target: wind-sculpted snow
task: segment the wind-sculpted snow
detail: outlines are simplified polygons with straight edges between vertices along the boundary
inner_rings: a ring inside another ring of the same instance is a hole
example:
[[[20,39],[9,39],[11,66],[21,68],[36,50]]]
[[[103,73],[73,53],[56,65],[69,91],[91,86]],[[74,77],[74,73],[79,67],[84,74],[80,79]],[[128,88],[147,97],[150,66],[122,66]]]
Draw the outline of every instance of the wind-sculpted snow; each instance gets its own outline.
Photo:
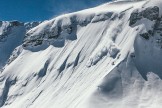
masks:
[[[78,12],[70,14],[66,14],[53,19],[48,21],[43,22],[43,23],[31,30],[26,34],[26,38],[24,44],[25,47],[30,45],[37,46],[43,44],[44,41],[49,43],[50,44],[52,43],[51,40],[60,40],[65,41],[66,39],[70,40],[74,40],[77,39],[76,32],[77,32],[76,28],[79,26],[82,27],[86,26],[91,23],[95,23],[103,21],[110,19],[111,19],[114,17],[113,12],[109,12],[95,13],[94,11],[88,10],[85,12]]]
[[[88,67],[98,64],[96,63],[99,62],[102,58],[106,56],[107,57],[108,56],[113,58],[117,58],[116,57],[120,50],[115,44],[111,43],[110,43],[108,47],[104,46],[103,48],[99,49],[99,50],[96,54],[96,51],[94,55],[92,55],[92,58],[91,56],[87,64]]]
[[[162,0],[124,1],[126,0],[112,2],[93,8],[73,13],[62,15],[50,20],[45,21],[41,23],[27,23],[22,26],[27,33],[21,37],[23,38],[18,45],[17,44],[9,54],[11,56],[7,58],[8,64],[4,65],[0,77],[0,107],[5,108],[161,108],[162,104],[162,98],[160,97],[162,93],[162,65],[162,28],[162,17]],[[8,39],[8,35],[5,42],[9,46]],[[32,29],[35,24],[40,24]],[[11,31],[12,34],[16,30]],[[18,35],[13,35],[16,36],[22,36]]]

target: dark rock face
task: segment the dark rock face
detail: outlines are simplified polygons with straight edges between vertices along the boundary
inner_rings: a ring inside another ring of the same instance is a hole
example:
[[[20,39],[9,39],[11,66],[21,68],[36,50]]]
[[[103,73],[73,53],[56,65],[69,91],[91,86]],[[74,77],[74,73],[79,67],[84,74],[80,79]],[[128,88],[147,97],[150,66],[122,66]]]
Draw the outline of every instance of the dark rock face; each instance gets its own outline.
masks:
[[[157,30],[162,30],[162,18],[159,17],[159,7],[155,6],[153,7],[149,7],[144,10],[140,12],[137,10],[132,13],[130,17],[130,21],[129,26],[134,26],[132,25],[136,24],[137,21],[143,19],[143,18],[147,19],[151,21],[154,21],[154,24],[151,30],[148,30],[147,32],[140,34],[140,36],[147,40],[150,38],[151,35],[152,37]]]
[[[150,20],[152,23],[153,21],[153,24],[150,30],[147,30],[146,32],[139,34],[143,39],[148,40],[152,37],[155,37],[151,39],[153,40],[151,41],[155,41],[156,45],[157,46],[162,49],[162,16],[159,16],[159,7],[155,6],[153,7],[146,8],[145,10],[144,10],[140,12],[137,10],[132,13],[130,17],[130,21],[129,26],[133,27],[134,23],[135,25],[137,21],[142,19],[144,18]]]
[[[133,12],[130,17],[130,21],[129,26],[131,26],[137,22],[138,20],[142,19],[142,13],[140,13],[137,11],[135,12]]]
[[[155,6],[154,7],[150,8],[152,7],[147,8],[141,12],[137,12],[139,11],[137,10],[131,14],[130,18],[130,22],[129,25],[131,26],[137,22],[137,21],[143,19],[141,18],[146,18],[152,21],[155,20],[157,20],[159,16],[159,7]]]
[[[28,22],[24,24],[25,27],[27,31],[35,27],[41,23],[42,22]]]
[[[142,12],[144,18],[146,18],[152,21],[155,20],[157,20],[159,16],[159,7],[155,6],[152,8],[145,8],[147,9]]]
[[[7,35],[3,34],[1,35],[0,36],[0,42],[4,42],[6,37],[6,36]]]
[[[12,27],[15,26],[23,26],[25,24],[18,21],[11,21],[10,24]]]
[[[41,39],[37,39],[39,40],[36,40],[35,46],[40,45],[42,44],[43,40]]]
[[[27,33],[25,38],[24,40],[23,47],[28,47],[26,46],[32,45],[37,46],[42,45],[43,41],[46,40],[51,40],[60,39],[64,39],[60,36],[65,35],[67,37],[69,37],[77,34],[74,32],[76,32],[75,28],[76,29],[77,24],[73,23],[71,24],[63,26],[60,26],[58,25],[54,27],[50,30],[47,30],[49,29],[43,31],[43,32],[36,36],[34,35],[35,36],[30,36],[32,35],[31,33]]]
[[[154,25],[154,29],[158,31],[162,31],[162,16],[160,19],[160,16],[156,22],[155,27]]]
[[[149,35],[148,33],[144,33],[139,35],[141,36],[145,39],[148,40],[150,36]]]
[[[50,39],[54,39],[58,38],[61,33],[62,29],[60,26],[56,26],[55,29],[54,27],[52,31],[51,29],[51,32],[48,31],[44,33],[44,35],[48,34],[48,38]]]

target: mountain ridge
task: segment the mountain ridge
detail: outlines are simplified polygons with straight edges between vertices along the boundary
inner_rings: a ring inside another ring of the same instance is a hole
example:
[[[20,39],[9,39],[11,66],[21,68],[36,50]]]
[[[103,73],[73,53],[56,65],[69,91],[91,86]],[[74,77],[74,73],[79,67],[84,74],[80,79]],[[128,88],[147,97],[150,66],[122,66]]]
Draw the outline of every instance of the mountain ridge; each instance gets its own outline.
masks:
[[[150,108],[161,108],[161,104],[162,98],[160,97],[161,93],[162,77],[161,71],[162,57],[161,58],[162,50],[161,24],[162,8],[162,2],[159,0],[144,0],[140,1],[118,1],[112,2],[93,8],[73,13],[62,15],[50,20],[45,21],[27,31],[22,40],[23,43],[19,44],[12,53],[9,59],[9,63],[5,65],[0,75],[0,107],[5,108],[53,108],[103,108],[141,108],[145,107]]]

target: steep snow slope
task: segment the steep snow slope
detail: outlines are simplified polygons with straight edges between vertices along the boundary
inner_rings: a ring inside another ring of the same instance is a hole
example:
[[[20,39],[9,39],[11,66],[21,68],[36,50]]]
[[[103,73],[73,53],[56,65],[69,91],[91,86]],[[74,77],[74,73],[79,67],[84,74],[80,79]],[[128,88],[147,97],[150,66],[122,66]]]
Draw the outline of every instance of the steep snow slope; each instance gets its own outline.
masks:
[[[162,1],[158,0],[145,0],[136,2],[126,1],[111,2],[97,7],[69,14],[66,14],[45,22],[28,31],[25,37],[23,44],[18,47],[19,50],[15,50],[17,57],[10,57],[11,63],[6,65],[0,76],[0,106],[3,108],[161,108],[162,103],[162,99],[160,96],[162,92],[162,72],[161,74],[162,66],[162,17]]]

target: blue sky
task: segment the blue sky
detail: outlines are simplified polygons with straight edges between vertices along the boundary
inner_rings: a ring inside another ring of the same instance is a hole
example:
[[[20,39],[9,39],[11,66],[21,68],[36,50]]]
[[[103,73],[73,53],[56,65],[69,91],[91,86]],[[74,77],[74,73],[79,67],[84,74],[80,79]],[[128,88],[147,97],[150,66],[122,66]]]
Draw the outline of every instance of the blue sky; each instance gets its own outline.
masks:
[[[13,20],[28,21],[42,21],[48,19],[49,19],[60,14],[76,11],[87,8],[91,7],[96,6],[103,3],[110,1],[108,0],[0,0],[0,20]]]

